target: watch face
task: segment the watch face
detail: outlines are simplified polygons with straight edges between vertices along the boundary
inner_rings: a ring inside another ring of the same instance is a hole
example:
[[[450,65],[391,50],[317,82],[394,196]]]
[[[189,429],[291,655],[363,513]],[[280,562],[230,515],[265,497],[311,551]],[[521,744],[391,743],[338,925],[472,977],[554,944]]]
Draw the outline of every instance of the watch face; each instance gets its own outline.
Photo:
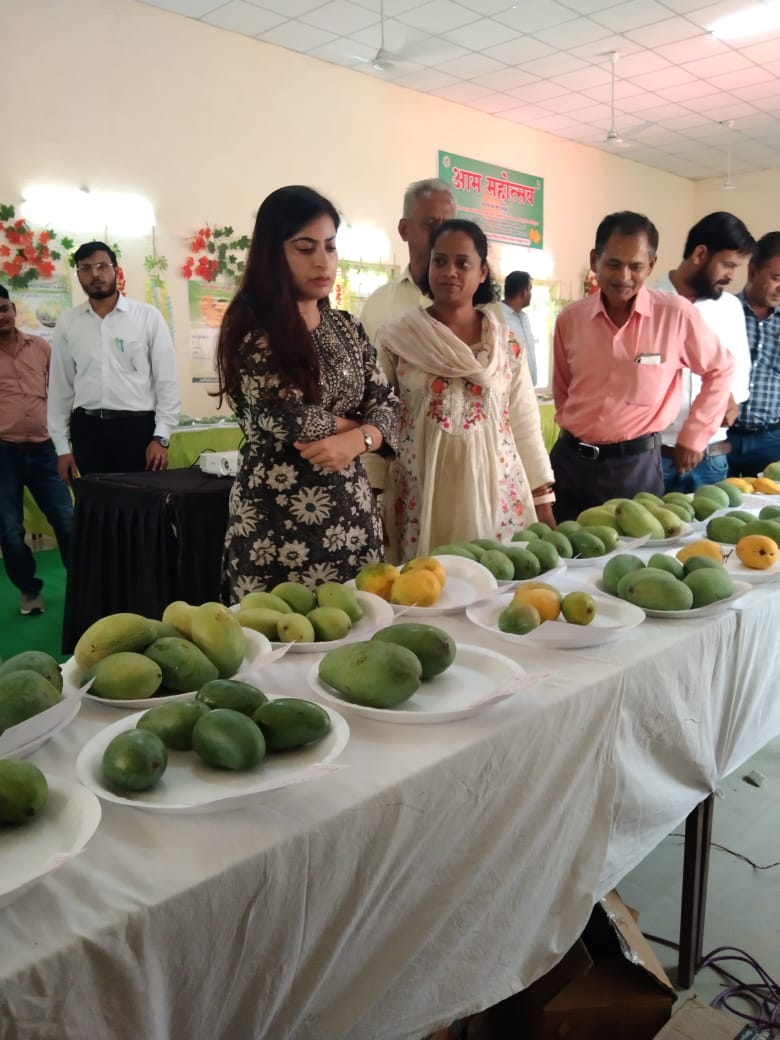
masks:
[[[170,443],[168,438],[160,437],[159,436],[154,438],[163,448],[168,448]]]

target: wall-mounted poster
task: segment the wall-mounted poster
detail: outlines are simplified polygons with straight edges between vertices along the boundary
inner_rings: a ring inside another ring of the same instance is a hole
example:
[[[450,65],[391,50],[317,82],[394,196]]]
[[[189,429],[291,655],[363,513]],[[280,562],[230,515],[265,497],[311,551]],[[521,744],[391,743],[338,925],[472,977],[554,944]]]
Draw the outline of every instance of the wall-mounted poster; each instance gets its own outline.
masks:
[[[543,249],[543,179],[537,176],[503,168],[444,151],[439,151],[439,177],[450,185],[455,196],[457,217],[478,223],[490,241],[515,244]]]
[[[193,278],[188,281],[189,309],[191,379],[193,383],[216,383],[217,379],[214,365],[216,345],[223,316],[235,292],[235,288],[231,285],[204,282]]]
[[[72,307],[72,295],[68,275],[59,275],[51,278],[33,280],[26,289],[12,289],[3,281],[9,291],[11,301],[16,305],[16,327],[21,331],[39,336],[51,343],[53,339],[54,329],[59,313]]]
[[[397,266],[390,264],[346,260],[340,259],[335,282],[330,296],[331,304],[336,308],[348,311],[358,319],[363,303],[376,289],[397,277],[399,270]]]

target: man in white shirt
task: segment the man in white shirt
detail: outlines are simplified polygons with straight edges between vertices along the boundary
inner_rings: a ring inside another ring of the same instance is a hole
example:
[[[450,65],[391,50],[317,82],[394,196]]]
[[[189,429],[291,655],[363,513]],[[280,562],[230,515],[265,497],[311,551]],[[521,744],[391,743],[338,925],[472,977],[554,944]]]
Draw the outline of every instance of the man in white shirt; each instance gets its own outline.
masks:
[[[377,289],[364,303],[359,317],[369,337],[373,342],[380,325],[396,320],[423,302],[431,303],[424,294],[422,288],[428,273],[431,233],[444,221],[455,218],[456,210],[454,197],[449,186],[442,180],[436,178],[413,182],[406,190],[403,203],[403,215],[398,222],[398,231],[402,240],[408,244],[409,263],[398,278]]]
[[[175,355],[170,333],[160,312],[154,307],[127,299],[117,289],[116,255],[105,243],[94,241],[80,246],[74,256],[79,283],[89,301],[63,313],[57,321],[52,349],[48,403],[48,428],[58,456],[58,473],[68,485],[79,474],[167,469],[169,437],[179,418],[181,402]]]
[[[701,387],[701,378],[684,368],[681,409],[676,421],[662,433],[662,460],[665,490],[689,493],[701,485],[715,483],[728,477],[728,453],[731,447],[726,430],[736,419],[740,404],[748,398],[751,359],[741,304],[735,295],[725,291],[738,269],[751,256],[755,242],[744,223],[732,214],[725,212],[714,212],[703,218],[688,233],[682,263],[656,286],[658,290],[680,294],[696,306],[705,322],[736,360],[729,403],[722,427],[713,435],[700,462],[688,472],[679,473],[674,464],[674,449],[680,430]]]
[[[521,271],[513,271],[506,277],[504,285],[504,299],[501,305],[503,321],[515,334],[520,344],[525,348],[528,365],[533,385],[537,383],[537,373],[535,349],[536,343],[528,317],[523,311],[531,304],[533,286],[530,273]]]

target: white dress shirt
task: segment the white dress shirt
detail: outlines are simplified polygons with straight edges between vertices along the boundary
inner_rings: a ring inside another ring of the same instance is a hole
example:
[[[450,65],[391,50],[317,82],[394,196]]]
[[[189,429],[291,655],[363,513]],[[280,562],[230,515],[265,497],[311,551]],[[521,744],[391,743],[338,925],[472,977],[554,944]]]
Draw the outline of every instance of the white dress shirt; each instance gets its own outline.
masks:
[[[699,299],[694,302],[706,324],[718,337],[721,343],[736,359],[731,389],[734,400],[739,404],[748,399],[751,359],[742,307],[735,295],[724,291],[718,299]],[[667,446],[675,446],[681,429],[690,411],[691,405],[701,389],[701,378],[687,369],[682,369],[682,391],[680,411],[675,422],[662,432],[662,443]],[[655,287],[659,291],[673,293],[678,292],[667,274]],[[726,440],[727,427],[723,426],[718,429],[708,443],[717,443]]]
[[[408,264],[399,277],[381,286],[368,297],[362,307],[359,318],[372,342],[375,342],[377,332],[383,324],[397,320],[414,308],[431,302],[420,290],[412,278]]]
[[[178,421],[181,407],[181,395],[177,373],[175,353],[169,330],[160,312],[155,307],[120,296],[114,309],[102,319],[88,302],[60,314],[55,330],[52,349],[48,398],[48,427],[57,455],[70,454],[69,435],[71,413],[75,408],[155,412],[155,436],[169,438]]]
[[[503,300],[501,304],[502,319],[515,334],[519,342],[525,349],[533,387],[536,385],[537,379],[536,354],[535,355],[536,340],[533,334],[528,316],[522,310],[516,311]]]

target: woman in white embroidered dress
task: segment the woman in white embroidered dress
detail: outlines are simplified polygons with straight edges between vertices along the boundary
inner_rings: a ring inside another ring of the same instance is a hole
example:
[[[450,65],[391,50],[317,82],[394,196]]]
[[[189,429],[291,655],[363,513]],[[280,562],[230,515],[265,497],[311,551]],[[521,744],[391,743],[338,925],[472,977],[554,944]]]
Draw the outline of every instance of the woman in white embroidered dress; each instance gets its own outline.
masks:
[[[437,545],[479,537],[491,537],[509,543],[514,533],[539,518],[555,527],[552,511],[552,470],[542,436],[539,412],[524,350],[507,327],[483,306],[494,300],[487,255],[487,241],[481,229],[469,220],[445,221],[433,234],[428,287],[434,305],[418,308],[378,331],[379,359],[402,401],[400,442],[395,461],[391,464],[385,494],[385,522],[389,540],[388,558],[398,562],[427,553]]]

